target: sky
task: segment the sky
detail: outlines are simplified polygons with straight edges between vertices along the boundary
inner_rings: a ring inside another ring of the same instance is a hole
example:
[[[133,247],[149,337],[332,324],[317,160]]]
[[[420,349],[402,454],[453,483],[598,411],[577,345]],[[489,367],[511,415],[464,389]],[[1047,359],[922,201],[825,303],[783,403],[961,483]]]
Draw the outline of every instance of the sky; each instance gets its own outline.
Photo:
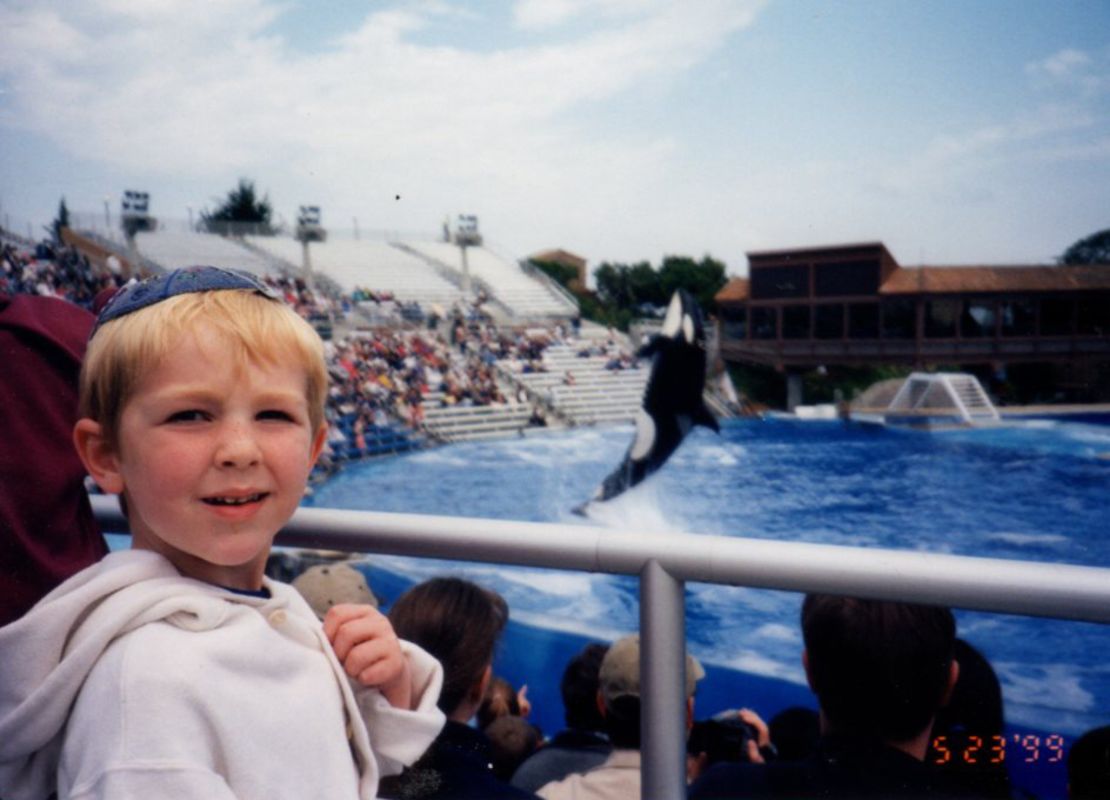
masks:
[[[115,215],[124,189],[149,191],[153,216],[180,221],[216,207],[241,178],[251,179],[288,223],[302,204],[320,205],[328,229],[432,234],[460,214],[475,214],[488,243],[517,258],[550,248],[570,249],[591,262],[658,263],[667,255],[712,256],[744,275],[749,251],[882,240],[901,264],[1049,264],[1074,241],[1110,226],[1110,3],[1105,0],[414,0],[0,0],[0,219],[22,234],[51,222],[64,196],[68,210],[101,220],[106,202]]]

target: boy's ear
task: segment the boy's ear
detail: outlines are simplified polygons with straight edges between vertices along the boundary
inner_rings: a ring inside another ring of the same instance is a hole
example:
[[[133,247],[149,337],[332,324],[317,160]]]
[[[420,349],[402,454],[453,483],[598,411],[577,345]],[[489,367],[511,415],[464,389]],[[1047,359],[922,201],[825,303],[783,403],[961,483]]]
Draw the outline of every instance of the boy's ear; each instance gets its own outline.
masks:
[[[118,455],[114,447],[104,436],[102,426],[90,418],[82,418],[76,423],[73,433],[73,441],[78,455],[86,469],[103,491],[113,494],[121,494],[125,489]]]
[[[314,466],[325,445],[328,431],[327,423],[322,423],[318,429],[313,439],[310,452],[310,465]]]

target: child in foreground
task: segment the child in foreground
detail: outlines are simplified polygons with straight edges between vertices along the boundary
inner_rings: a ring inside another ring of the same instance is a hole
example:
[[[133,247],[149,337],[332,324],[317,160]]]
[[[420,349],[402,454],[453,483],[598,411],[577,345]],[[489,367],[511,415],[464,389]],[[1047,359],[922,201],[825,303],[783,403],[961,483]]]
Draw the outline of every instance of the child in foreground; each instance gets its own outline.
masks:
[[[74,430],[74,443],[88,471],[104,491],[119,494],[130,524],[134,549],[109,555],[64,583],[16,622],[0,630],[0,796],[8,800],[132,797],[297,799],[373,798],[381,775],[398,772],[421,755],[444,725],[436,705],[443,678],[439,663],[417,646],[398,640],[386,618],[370,606],[342,605],[331,608],[322,624],[295,589],[263,576],[273,538],[296,509],[326,433],[323,411],[327,383],[322,344],[314,330],[250,274],[208,267],[181,269],[121,291],[102,311],[91,337],[81,377],[81,417]]]

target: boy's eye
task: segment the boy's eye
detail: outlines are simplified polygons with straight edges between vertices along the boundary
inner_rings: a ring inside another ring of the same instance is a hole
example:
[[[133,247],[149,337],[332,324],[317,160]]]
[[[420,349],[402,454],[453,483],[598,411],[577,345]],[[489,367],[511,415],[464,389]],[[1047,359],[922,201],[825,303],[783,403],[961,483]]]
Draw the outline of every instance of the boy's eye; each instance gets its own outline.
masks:
[[[196,409],[188,409],[172,413],[168,418],[166,422],[190,422],[201,421],[208,418],[204,411]]]
[[[261,412],[256,416],[261,420],[271,420],[291,422],[296,420],[295,418],[291,413],[277,409],[270,409]]]

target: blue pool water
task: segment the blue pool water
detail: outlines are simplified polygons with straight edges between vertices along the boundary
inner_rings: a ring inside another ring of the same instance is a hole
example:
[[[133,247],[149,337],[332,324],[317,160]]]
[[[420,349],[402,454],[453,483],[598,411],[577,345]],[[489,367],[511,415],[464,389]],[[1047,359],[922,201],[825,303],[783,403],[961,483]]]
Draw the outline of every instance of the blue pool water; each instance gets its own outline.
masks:
[[[810,422],[744,420],[726,423],[720,436],[697,428],[660,474],[608,505],[598,519],[583,520],[570,513],[621,458],[633,435],[631,426],[578,430],[490,443],[461,444],[350,466],[319,489],[307,503],[327,507],[558,522],[917,550],[1110,567],[1110,427],[1037,420],[1003,428],[928,433]],[[450,571],[494,587],[509,601],[514,622],[497,667],[512,680],[529,682],[539,724],[550,733],[562,725],[556,680],[566,658],[586,638],[614,638],[638,627],[637,584],[627,577],[371,556],[368,571],[375,588],[388,599],[413,581]],[[1110,629],[1099,625],[958,611],[960,634],[988,656],[1002,681],[1007,720],[1013,725],[1071,736],[1110,721]],[[697,701],[706,714],[731,706],[750,705],[768,716],[788,704],[812,705],[800,664],[799,595],[692,583],[687,588],[688,646],[711,670]]]

